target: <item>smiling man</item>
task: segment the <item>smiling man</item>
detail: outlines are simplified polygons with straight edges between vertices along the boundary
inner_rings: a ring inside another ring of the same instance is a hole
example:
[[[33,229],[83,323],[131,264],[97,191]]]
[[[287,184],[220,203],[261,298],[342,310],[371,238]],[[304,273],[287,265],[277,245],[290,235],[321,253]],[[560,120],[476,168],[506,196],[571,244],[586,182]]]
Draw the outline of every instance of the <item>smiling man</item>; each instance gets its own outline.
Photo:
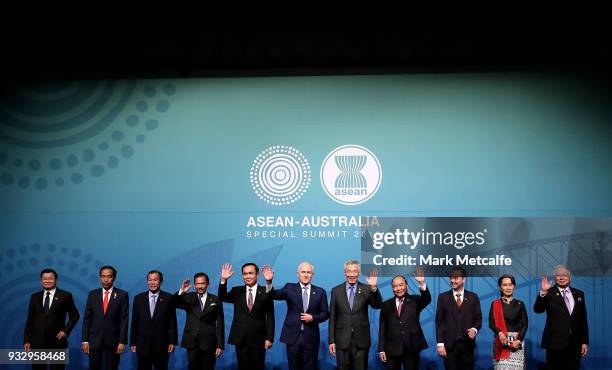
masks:
[[[329,352],[336,357],[338,369],[348,369],[363,370],[368,368],[368,354],[371,343],[370,332],[370,324],[368,312],[368,306],[377,309],[382,308],[382,297],[377,285],[378,275],[376,270],[372,270],[371,275],[366,278],[367,285],[358,281],[360,274],[360,263],[355,260],[350,260],[344,263],[345,282],[333,288],[331,292],[329,331]]]
[[[274,300],[283,300],[287,302],[287,311],[280,337],[280,341],[286,344],[286,348],[289,370],[303,370],[318,369],[317,363],[320,340],[319,324],[327,320],[329,316],[326,290],[311,283],[314,275],[314,268],[311,263],[305,261],[298,265],[296,272],[298,283],[288,283],[283,287],[277,290],[272,287],[274,273],[269,266],[264,266],[262,270]]]
[[[571,280],[571,273],[567,267],[560,265],[553,270],[556,285],[552,286],[546,274],[542,275],[540,292],[534,305],[534,312],[539,313],[546,312],[546,321],[541,343],[541,347],[546,349],[546,355],[547,369],[564,370],[580,369],[581,358],[587,355],[589,340],[587,315],[584,292],[570,286]]]

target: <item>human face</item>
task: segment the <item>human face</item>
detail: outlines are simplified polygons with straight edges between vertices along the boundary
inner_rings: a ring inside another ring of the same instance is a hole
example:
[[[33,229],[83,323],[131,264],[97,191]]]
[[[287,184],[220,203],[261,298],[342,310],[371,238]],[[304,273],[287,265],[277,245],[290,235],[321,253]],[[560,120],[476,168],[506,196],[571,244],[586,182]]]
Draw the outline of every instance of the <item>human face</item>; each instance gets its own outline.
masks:
[[[405,296],[407,292],[407,286],[403,278],[399,277],[397,277],[393,279],[392,284],[392,289],[394,294],[397,298],[401,298]]]
[[[157,292],[161,287],[160,275],[157,273],[150,273],[152,274],[148,274],[147,279],[148,289],[152,292]]]
[[[463,289],[465,278],[466,277],[458,276],[455,277],[451,276],[450,279],[450,285],[453,290],[459,290]]]
[[[195,279],[194,284],[195,290],[196,290],[198,294],[203,294],[206,292],[208,284],[205,277],[204,276],[200,276]]]
[[[571,280],[570,271],[564,268],[558,268],[554,273],[555,280],[557,285],[561,288],[565,288],[566,287],[570,284]]]
[[[41,285],[43,289],[47,290],[51,290],[55,288],[56,286],[56,278],[54,273],[50,272],[46,273],[43,273],[41,277]]]
[[[500,290],[503,296],[509,298],[513,296],[513,292],[515,288],[515,286],[512,282],[510,278],[503,278],[500,286]]]
[[[314,274],[311,264],[304,263],[299,266],[297,271],[296,274],[300,282],[304,285],[308,285],[311,281]]]
[[[103,269],[100,273],[100,280],[103,288],[106,290],[110,289],[113,285],[114,281],[113,272],[111,269]]]
[[[359,265],[355,264],[350,264],[345,267],[344,272],[346,279],[347,282],[352,285],[356,283],[359,277],[360,273]]]
[[[243,267],[242,274],[243,280],[246,285],[250,287],[255,285],[257,282],[258,277],[258,273],[255,271],[255,267],[251,265],[250,265]]]

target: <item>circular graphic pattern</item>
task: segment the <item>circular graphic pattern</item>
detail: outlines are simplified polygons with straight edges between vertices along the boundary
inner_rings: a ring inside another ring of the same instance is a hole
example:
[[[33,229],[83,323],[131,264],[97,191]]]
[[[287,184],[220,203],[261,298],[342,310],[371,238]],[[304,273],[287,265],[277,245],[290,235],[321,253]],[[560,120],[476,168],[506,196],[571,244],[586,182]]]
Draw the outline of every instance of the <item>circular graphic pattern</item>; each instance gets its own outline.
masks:
[[[250,181],[254,192],[261,199],[272,205],[287,205],[295,202],[304,194],[310,185],[311,177],[311,172],[309,162],[299,150],[289,146],[278,145],[270,147],[259,154],[253,162],[250,172]]]

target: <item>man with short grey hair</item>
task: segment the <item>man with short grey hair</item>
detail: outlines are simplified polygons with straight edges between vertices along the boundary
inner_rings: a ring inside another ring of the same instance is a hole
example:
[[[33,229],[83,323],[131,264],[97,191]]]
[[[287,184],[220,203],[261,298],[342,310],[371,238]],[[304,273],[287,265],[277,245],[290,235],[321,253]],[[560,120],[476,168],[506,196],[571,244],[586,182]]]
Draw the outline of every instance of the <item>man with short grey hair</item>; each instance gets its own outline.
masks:
[[[368,311],[368,306],[377,309],[382,308],[382,296],[377,287],[378,272],[372,269],[370,276],[366,277],[367,285],[359,282],[360,268],[359,262],[355,260],[348,260],[344,265],[345,282],[333,288],[331,294],[329,330],[329,352],[336,357],[338,369],[348,369],[363,370],[367,369],[369,348],[371,344],[370,333],[370,325]]]
[[[571,273],[565,265],[558,265],[553,272],[556,284],[552,288],[546,273],[542,273],[541,289],[534,305],[534,312],[539,313],[546,312],[547,316],[541,343],[542,348],[546,349],[546,355],[547,369],[561,370],[566,369],[580,369],[581,358],[587,355],[589,342],[588,333],[588,326],[584,292],[578,289],[569,286],[571,282]]]

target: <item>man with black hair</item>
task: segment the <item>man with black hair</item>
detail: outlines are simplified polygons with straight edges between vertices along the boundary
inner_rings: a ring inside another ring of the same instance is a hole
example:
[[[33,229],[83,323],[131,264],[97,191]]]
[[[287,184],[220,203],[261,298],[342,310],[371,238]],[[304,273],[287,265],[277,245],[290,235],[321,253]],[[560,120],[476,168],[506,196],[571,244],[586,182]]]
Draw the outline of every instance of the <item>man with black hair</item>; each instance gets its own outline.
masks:
[[[102,287],[89,292],[85,309],[82,331],[82,351],[89,355],[89,370],[117,370],[119,366],[120,356],[125,350],[128,340],[129,300],[128,293],[114,286],[116,280],[117,272],[114,267],[106,265],[101,267],[99,271],[100,280]]]
[[[450,270],[450,280],[451,290],[439,294],[437,303],[436,320],[437,353],[444,359],[445,369],[450,370],[473,370],[474,362],[475,338],[482,325],[482,316],[479,298],[476,294],[463,288],[467,274],[463,268],[456,267]]]
[[[163,282],[163,273],[157,270],[152,270],[147,275],[147,282],[148,290],[135,296],[133,301],[130,339],[131,351],[137,354],[137,370],[164,370],[168,369],[169,354],[174,351],[174,348],[178,341],[176,314],[172,294],[161,290]]]
[[[234,314],[229,336],[228,343],[235,345],[238,365],[239,370],[263,370],[265,362],[265,350],[271,348],[274,340],[274,309],[272,296],[266,291],[266,287],[257,284],[259,269],[255,263],[245,263],[242,267],[242,274],[244,285],[235,287],[227,291],[227,280],[234,274],[231,264],[224,264],[221,273],[221,279],[218,290],[219,298],[224,302],[232,303],[234,307]]]
[[[33,294],[30,299],[27,318],[24,333],[24,350],[29,351],[33,349],[64,349],[68,347],[67,339],[79,318],[79,313],[76,307],[71,293],[60,289],[56,285],[58,278],[57,271],[47,268],[40,272],[41,285],[43,290]],[[62,364],[37,364],[32,366],[33,370],[50,368],[60,370],[66,367]],[[66,316],[69,317],[66,323]]]
[[[208,292],[209,278],[205,272],[198,272],[193,277],[195,292],[187,293],[191,286],[189,279],[184,280],[181,288],[175,295],[176,307],[186,312],[186,319],[181,346],[187,349],[189,370],[214,370],[217,358],[222,354],[224,347],[224,338],[225,328],[223,307],[218,297]]]

